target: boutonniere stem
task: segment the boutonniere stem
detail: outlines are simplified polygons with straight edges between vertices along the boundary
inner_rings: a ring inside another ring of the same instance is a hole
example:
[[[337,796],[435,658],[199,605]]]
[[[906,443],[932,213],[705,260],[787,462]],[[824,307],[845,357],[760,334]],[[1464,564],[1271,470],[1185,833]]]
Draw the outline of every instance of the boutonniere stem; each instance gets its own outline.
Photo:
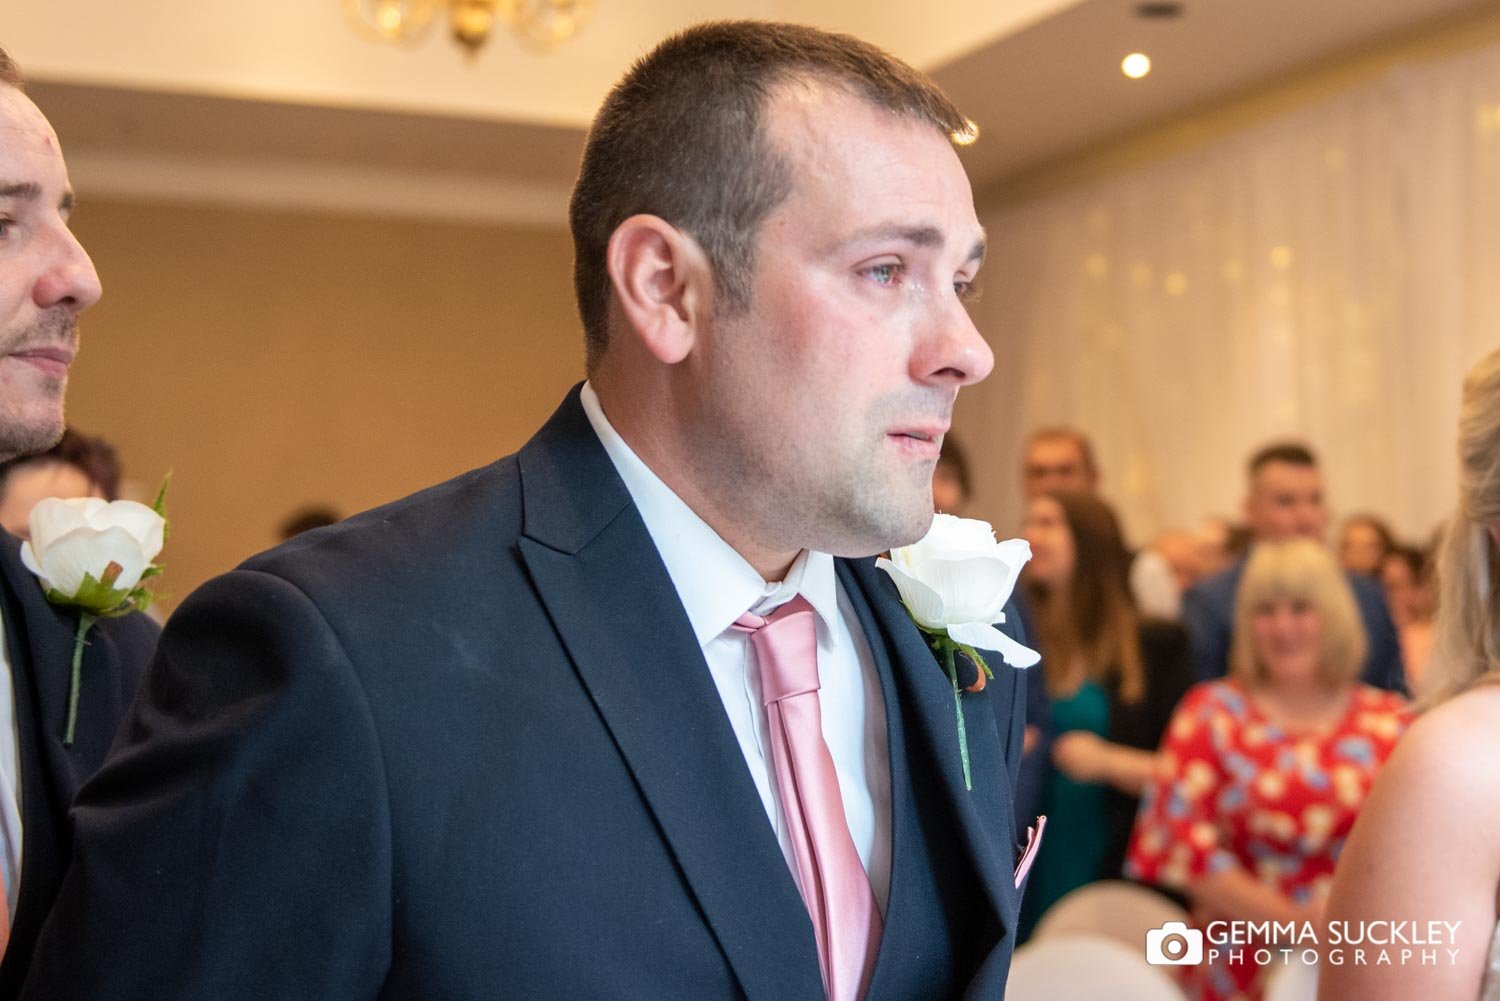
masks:
[[[986,522],[937,514],[927,535],[915,544],[893,550],[889,559],[879,559],[876,564],[893,579],[908,613],[928,639],[954,692],[957,735],[965,789],[973,790],[962,701],[964,692],[980,692],[993,673],[979,650],[996,650],[1010,667],[1027,668],[1038,662],[1040,655],[993,627],[1004,620],[1003,610],[1030,555],[1029,545],[1019,538],[997,543],[991,526]],[[971,660],[976,670],[976,680],[969,686],[960,685],[957,661],[959,653]]]

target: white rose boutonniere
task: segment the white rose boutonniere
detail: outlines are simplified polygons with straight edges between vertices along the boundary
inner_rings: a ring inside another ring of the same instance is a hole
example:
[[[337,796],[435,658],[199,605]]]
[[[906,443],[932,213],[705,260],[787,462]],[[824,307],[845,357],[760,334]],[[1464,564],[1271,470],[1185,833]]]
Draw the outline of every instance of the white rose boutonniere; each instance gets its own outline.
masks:
[[[165,543],[167,524],[163,515],[166,487],[164,483],[153,508],[133,501],[108,502],[99,498],[45,499],[37,503],[29,517],[30,539],[21,545],[22,563],[40,579],[47,600],[57,605],[75,608],[80,612],[73,658],[64,746],[72,746],[81,680],[81,663],[87,632],[99,618],[119,617],[147,608],[154,597],[142,583],[163,570],[154,561]]]
[[[956,655],[962,654],[973,662],[978,677],[966,690],[979,692],[993,673],[977,648],[997,650],[1008,665],[1022,669],[1037,664],[1041,655],[994,628],[994,623],[1004,622],[1004,608],[1031,553],[1028,542],[1017,538],[997,543],[990,523],[937,513],[926,537],[913,545],[892,550],[889,559],[877,559],[877,565],[893,578],[907,611],[929,641],[948,676],[954,692],[957,727],[966,788],[972,788]]]

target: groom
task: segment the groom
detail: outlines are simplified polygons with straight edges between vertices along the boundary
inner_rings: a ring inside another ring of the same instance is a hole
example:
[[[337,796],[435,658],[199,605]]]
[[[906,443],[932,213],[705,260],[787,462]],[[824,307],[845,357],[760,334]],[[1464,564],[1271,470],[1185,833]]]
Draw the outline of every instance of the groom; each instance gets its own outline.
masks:
[[[996,679],[964,699],[974,789],[964,790],[950,684],[870,556],[922,537],[932,518],[930,478],[959,388],[984,378],[994,362],[963,304],[984,255],[984,235],[950,137],[969,126],[928,79],[863,42],[803,27],[749,22],[704,25],[663,42],[612,91],[592,127],[570,209],[589,377],[517,455],[260,556],[198,590],[175,615],[115,751],[74,812],[80,847],[24,996],[35,999],[591,999],[1000,998],[1011,954],[1018,901],[1011,790],[1023,729],[1019,674],[995,656]]]

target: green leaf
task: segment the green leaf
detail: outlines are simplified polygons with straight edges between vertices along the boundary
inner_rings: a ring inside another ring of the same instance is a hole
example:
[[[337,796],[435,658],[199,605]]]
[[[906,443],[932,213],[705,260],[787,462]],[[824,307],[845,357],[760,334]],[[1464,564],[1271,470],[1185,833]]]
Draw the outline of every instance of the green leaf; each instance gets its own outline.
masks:
[[[164,566],[157,564],[151,564],[143,571],[140,580],[144,581],[160,575],[164,572]]]
[[[151,509],[159,515],[166,524],[162,524],[162,545],[166,546],[166,541],[172,532],[172,524],[171,519],[166,518],[166,490],[172,481],[172,470],[166,470],[166,476],[162,476],[162,487],[156,493],[156,498],[151,505]]]

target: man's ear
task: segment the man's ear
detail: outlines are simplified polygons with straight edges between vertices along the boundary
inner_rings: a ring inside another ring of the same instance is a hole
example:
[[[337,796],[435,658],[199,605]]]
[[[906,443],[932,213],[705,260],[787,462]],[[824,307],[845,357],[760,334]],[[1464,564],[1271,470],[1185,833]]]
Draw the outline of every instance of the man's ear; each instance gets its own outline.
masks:
[[[706,254],[690,235],[656,216],[641,213],[624,220],[614,231],[607,246],[606,263],[615,296],[632,332],[655,358],[664,364],[675,364],[687,358],[710,317],[713,309],[713,272]]]

